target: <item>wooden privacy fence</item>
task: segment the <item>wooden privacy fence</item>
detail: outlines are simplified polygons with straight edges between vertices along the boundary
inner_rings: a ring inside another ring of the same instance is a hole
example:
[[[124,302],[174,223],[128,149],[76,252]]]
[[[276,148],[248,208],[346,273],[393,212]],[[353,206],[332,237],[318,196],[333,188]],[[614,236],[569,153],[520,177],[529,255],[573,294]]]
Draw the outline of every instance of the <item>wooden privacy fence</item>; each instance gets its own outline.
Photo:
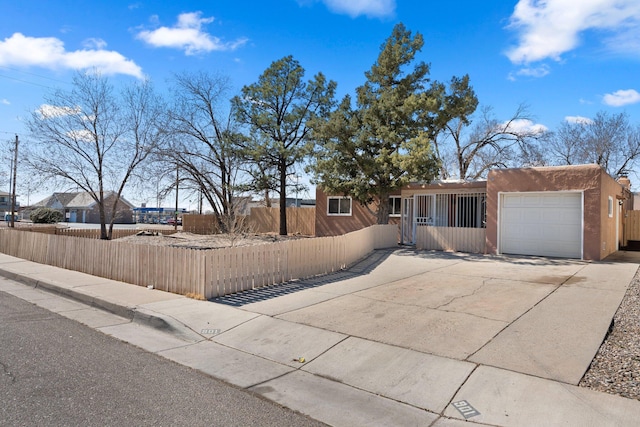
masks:
[[[238,231],[254,233],[279,233],[279,208],[257,207],[259,208],[252,208],[249,216],[239,218],[239,222]],[[311,236],[315,236],[315,207],[308,208],[287,208],[287,222],[289,234]],[[183,217],[183,231],[199,234],[214,234],[218,232],[218,229],[215,215],[203,215],[185,214]]]
[[[627,210],[626,215],[624,226],[624,238],[625,242],[631,240],[636,241],[640,241],[640,210]]]
[[[215,234],[219,232],[217,224],[216,216],[212,214],[199,215],[197,214],[184,214],[182,217],[182,231],[191,233],[204,235]]]
[[[304,208],[295,207],[286,209],[287,215],[288,234],[298,234],[308,236],[315,236],[315,215],[316,211],[315,207]],[[279,215],[280,211],[279,208],[260,207],[251,209],[251,213],[249,217],[249,226],[253,228],[258,233],[278,233],[280,221]]]
[[[0,251],[9,255],[41,263],[142,286],[152,286],[157,289],[180,294],[190,293],[210,298],[284,282],[333,272],[343,269],[359,260],[375,249],[394,247],[397,243],[397,225],[376,225],[341,236],[291,240],[268,244],[208,250],[202,250],[131,244],[124,242],[95,240],[47,234],[22,232],[10,229],[0,230]]]

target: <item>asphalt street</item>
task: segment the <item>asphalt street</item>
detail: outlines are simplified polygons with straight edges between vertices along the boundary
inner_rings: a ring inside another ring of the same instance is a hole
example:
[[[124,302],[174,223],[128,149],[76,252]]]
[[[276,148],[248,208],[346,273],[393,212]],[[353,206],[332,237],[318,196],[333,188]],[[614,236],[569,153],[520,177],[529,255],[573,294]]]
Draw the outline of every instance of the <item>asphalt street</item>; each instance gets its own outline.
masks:
[[[144,425],[167,426],[319,426],[323,424],[186,367],[179,365],[0,291],[0,426],[111,426]]]

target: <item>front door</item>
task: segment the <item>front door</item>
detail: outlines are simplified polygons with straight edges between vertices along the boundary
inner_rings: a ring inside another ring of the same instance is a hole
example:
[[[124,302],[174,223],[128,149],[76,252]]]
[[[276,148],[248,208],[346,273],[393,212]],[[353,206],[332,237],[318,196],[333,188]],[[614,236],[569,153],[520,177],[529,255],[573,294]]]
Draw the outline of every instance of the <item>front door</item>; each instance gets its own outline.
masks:
[[[401,237],[401,243],[411,245],[415,244],[415,236],[413,224],[413,198],[406,198],[401,200],[403,204],[402,206]]]

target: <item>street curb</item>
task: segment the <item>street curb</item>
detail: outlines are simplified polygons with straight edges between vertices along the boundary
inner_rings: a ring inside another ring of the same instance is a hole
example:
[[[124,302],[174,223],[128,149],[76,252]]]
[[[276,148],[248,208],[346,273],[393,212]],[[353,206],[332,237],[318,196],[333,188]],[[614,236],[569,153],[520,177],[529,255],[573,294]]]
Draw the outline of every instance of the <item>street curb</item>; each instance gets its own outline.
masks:
[[[96,308],[101,309],[134,322],[166,332],[170,332],[175,333],[181,336],[188,337],[190,332],[195,333],[189,329],[176,324],[180,323],[172,319],[168,319],[164,316],[146,311],[109,302],[96,297],[85,294],[72,289],[64,288],[49,282],[35,279],[29,275],[12,272],[0,268],[0,276],[10,280],[16,281],[35,289],[40,289],[53,294],[59,295]],[[188,329],[189,333],[183,330]]]

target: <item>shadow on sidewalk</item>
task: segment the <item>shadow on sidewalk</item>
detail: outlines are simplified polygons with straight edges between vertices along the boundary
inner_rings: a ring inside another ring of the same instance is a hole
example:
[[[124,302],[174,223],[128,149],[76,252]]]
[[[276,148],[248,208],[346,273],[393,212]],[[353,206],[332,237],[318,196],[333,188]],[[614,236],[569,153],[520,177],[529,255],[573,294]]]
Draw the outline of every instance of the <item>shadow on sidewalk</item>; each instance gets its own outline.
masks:
[[[266,300],[308,289],[315,288],[324,285],[341,281],[348,279],[365,275],[371,272],[398,249],[383,249],[381,250],[376,250],[360,261],[345,270],[340,271],[326,275],[305,279],[292,281],[241,292],[211,299],[210,301],[231,306],[238,307],[248,304]]]

